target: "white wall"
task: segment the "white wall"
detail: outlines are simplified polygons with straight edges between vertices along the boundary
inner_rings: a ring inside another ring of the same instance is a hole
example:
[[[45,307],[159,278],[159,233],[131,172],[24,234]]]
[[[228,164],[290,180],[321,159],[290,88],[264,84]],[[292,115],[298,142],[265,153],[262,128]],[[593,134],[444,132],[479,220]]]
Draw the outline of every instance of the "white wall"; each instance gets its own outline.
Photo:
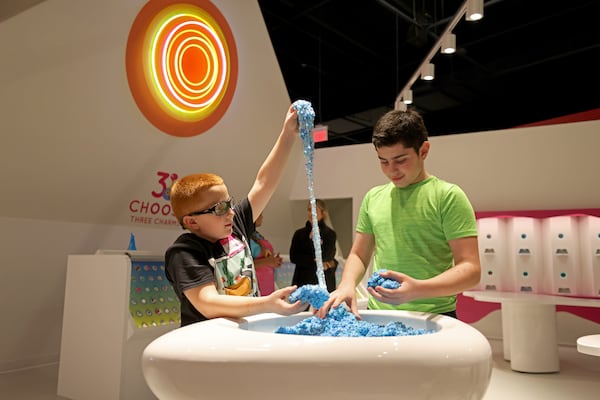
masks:
[[[600,185],[597,185],[600,160],[597,153],[600,146],[600,120],[574,123],[486,132],[430,137],[431,149],[426,163],[428,171],[432,174],[461,186],[469,197],[476,211],[501,211],[510,210],[596,208],[600,207]],[[388,182],[380,170],[373,144],[362,144],[349,146],[319,149],[314,152],[314,172],[315,196],[323,198],[351,198],[353,202],[353,217],[355,223],[362,198],[367,190],[373,186]],[[303,160],[300,159],[290,199],[303,199],[308,198]]]
[[[126,249],[131,231],[136,235],[138,250],[162,251],[183,231],[176,226],[155,222],[166,219],[158,215],[130,211],[129,205],[132,200],[167,204],[167,200],[154,198],[150,193],[159,189],[157,171],[164,171],[182,176],[191,173],[209,171],[223,175],[233,197],[240,198],[247,193],[258,169],[278,135],[290,101],[257,2],[245,0],[212,0],[227,20],[233,32],[238,53],[239,71],[236,91],[227,113],[213,128],[194,138],[176,138],[159,131],[142,116],[129,91],[125,67],[125,51],[130,27],[146,0],[117,0],[91,1],[54,0],[44,2],[0,24],[0,128],[3,140],[0,149],[0,175],[3,189],[0,198],[0,251],[2,255],[0,289],[3,307],[0,335],[0,371],[58,360],[59,352],[67,254],[90,254],[99,248]],[[275,244],[286,247],[291,218],[287,200],[293,176],[289,168],[268,210],[272,223],[263,230]],[[302,158],[300,139],[290,161]],[[132,223],[132,216],[149,218]]]

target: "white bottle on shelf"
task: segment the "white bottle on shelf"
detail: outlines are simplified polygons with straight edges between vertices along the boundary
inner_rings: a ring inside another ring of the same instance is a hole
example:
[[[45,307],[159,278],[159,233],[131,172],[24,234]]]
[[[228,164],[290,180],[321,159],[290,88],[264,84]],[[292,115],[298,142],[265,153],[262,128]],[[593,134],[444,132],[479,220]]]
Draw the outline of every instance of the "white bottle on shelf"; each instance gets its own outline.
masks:
[[[579,241],[578,217],[566,215],[564,216],[555,216],[544,219],[542,225],[543,233],[544,265],[544,291],[549,294],[556,295],[579,295],[581,291],[579,283],[581,279],[581,271],[579,257],[580,250]]]
[[[579,216],[579,231],[581,274],[582,278],[581,283],[581,296],[600,297],[600,217],[592,216]]]
[[[511,291],[527,293],[542,293],[543,271],[542,245],[541,230],[541,223],[539,219],[530,217],[511,217],[508,221],[508,244],[509,264],[513,280],[513,287]]]
[[[509,270],[507,246],[507,218],[488,217],[486,218],[481,218],[477,220],[478,232],[478,241],[481,266],[481,278],[478,287],[481,290],[509,291],[512,286],[511,282],[512,276]]]

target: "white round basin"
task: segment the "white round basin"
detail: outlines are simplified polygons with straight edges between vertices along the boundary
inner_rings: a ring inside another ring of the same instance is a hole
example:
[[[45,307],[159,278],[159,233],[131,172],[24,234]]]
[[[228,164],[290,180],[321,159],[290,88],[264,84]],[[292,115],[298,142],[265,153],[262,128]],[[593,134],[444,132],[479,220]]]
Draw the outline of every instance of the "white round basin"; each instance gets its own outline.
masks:
[[[153,393],[161,400],[231,399],[238,398],[246,400],[283,398],[287,400],[326,399],[431,399],[481,399],[488,387],[492,368],[492,353],[488,340],[473,327],[453,318],[434,314],[399,311],[364,311],[360,313],[364,321],[380,324],[398,321],[417,329],[435,330],[435,333],[413,336],[364,337],[329,337],[277,334],[273,333],[279,326],[292,326],[313,314],[307,312],[287,317],[274,314],[263,314],[238,320],[216,319],[190,325],[172,331],[156,339],[146,347],[142,359],[144,377]]]

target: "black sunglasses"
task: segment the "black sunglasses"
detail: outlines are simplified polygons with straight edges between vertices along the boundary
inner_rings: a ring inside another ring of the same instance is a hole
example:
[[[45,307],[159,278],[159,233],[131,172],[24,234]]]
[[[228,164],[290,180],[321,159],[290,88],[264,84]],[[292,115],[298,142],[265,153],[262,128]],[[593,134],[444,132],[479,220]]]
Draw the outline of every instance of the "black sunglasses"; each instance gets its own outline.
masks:
[[[232,197],[227,200],[223,201],[217,203],[213,206],[207,209],[201,211],[193,212],[186,215],[189,216],[193,216],[207,214],[213,214],[217,216],[221,216],[225,215],[228,211],[234,207],[234,201]]]

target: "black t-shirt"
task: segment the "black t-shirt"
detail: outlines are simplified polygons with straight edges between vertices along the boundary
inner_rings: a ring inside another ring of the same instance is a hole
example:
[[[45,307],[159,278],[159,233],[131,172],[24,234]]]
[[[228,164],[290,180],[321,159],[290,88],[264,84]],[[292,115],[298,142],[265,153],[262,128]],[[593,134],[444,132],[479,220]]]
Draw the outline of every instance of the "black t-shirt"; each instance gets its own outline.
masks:
[[[219,274],[215,273],[215,266],[223,265],[227,267],[228,252],[221,240],[213,243],[188,232],[178,237],[174,243],[167,250],[165,256],[165,267],[166,277],[171,283],[181,303],[181,326],[209,319],[196,309],[184,294],[186,290],[210,283],[215,284],[218,289],[228,285],[216,281]],[[237,253],[244,259],[248,259],[244,275],[250,274],[251,291],[248,295],[254,296],[258,295],[258,290],[253,263],[247,239],[255,230],[255,226],[253,222],[251,206],[246,197],[241,202],[235,205],[234,210],[235,214],[233,222],[233,238],[238,248]],[[231,279],[239,278],[239,276],[231,276]]]

